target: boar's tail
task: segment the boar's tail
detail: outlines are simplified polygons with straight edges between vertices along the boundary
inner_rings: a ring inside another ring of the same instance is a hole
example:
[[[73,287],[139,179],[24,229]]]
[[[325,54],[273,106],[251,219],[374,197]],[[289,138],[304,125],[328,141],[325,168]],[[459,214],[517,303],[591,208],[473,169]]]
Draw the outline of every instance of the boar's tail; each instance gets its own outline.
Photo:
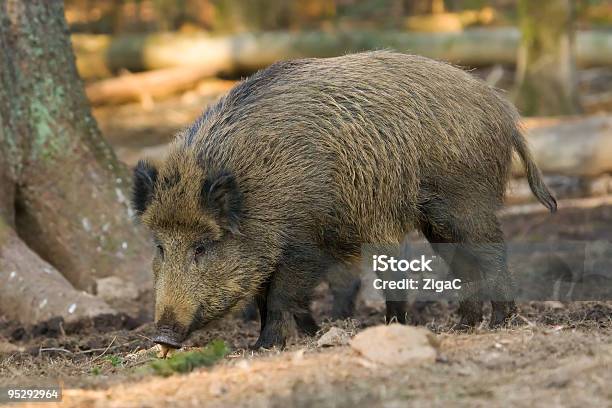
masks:
[[[531,190],[538,200],[552,213],[556,212],[557,208],[557,201],[550,191],[546,184],[544,183],[540,169],[537,166],[529,150],[524,137],[520,129],[516,128],[513,133],[513,141],[514,147],[521,159],[525,167],[528,182]]]

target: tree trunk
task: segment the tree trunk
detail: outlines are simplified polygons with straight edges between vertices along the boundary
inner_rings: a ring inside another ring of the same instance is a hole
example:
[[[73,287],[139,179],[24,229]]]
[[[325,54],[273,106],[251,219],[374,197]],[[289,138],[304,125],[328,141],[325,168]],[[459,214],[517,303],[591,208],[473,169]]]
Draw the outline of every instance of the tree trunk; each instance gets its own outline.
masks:
[[[577,93],[575,74],[575,46],[573,21],[574,15],[572,0],[545,0],[541,1],[519,0],[519,10],[521,37],[517,68],[517,88],[515,98],[517,105],[525,115],[557,115],[578,113],[580,109]]]
[[[150,287],[148,268],[149,249],[144,235],[138,233],[131,220],[127,192],[129,181],[127,172],[102,137],[93,118],[77,73],[64,15],[63,2],[58,0],[46,1],[0,0],[0,165],[1,179],[0,221],[5,232],[0,241],[0,313],[28,322],[48,317],[52,311],[69,319],[77,309],[86,317],[111,310],[102,301],[88,296],[84,297],[78,290],[95,291],[96,279],[113,275],[132,281],[143,291]],[[24,296],[15,296],[15,286],[10,283],[16,277],[24,279],[20,287]],[[83,305],[67,310],[64,306],[78,301]],[[49,313],[37,313],[32,308],[49,308]],[[40,301],[32,294],[45,292]],[[54,275],[50,281],[45,274]]]

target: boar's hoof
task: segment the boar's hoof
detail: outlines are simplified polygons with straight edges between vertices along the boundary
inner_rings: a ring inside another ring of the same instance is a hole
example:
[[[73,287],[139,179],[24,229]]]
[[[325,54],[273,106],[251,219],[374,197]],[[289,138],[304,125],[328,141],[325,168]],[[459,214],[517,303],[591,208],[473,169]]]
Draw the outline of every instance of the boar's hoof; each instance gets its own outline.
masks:
[[[454,324],[451,329],[458,332],[471,332],[475,330],[481,324],[482,318],[478,319],[477,317],[473,316],[462,316],[459,322]]]
[[[181,347],[182,336],[172,331],[162,329],[158,333],[153,339],[154,342],[163,346],[167,346],[168,347],[177,349]]]
[[[492,311],[490,323],[490,328],[499,328],[511,324],[517,312],[517,308],[514,302],[510,301],[511,302],[492,302]]]
[[[261,333],[257,341],[254,345],[250,347],[252,350],[267,349],[271,349],[275,347],[282,349],[286,346],[286,338],[280,335],[269,335],[271,334],[266,335],[266,333]]]

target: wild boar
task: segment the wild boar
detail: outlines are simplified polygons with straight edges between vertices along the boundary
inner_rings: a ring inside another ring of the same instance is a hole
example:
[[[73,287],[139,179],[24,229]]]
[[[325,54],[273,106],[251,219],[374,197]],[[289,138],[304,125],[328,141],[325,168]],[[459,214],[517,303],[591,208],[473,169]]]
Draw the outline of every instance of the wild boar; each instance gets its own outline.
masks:
[[[376,51],[325,59],[303,59],[277,63],[239,83],[177,137],[163,163],[139,162],[134,173],[133,206],[139,220],[151,230],[157,249],[153,262],[156,301],[154,318],[159,331],[156,342],[177,348],[189,333],[255,297],[263,324],[255,347],[284,346],[294,318],[305,332],[313,333],[317,327],[308,310],[311,291],[331,267],[355,264],[364,243],[398,244],[410,230],[418,228],[431,243],[457,243],[464,255],[448,262],[464,261],[480,275],[494,276],[491,325],[501,325],[515,310],[502,235],[495,212],[502,204],[514,150],[522,159],[533,194],[553,213],[557,203],[545,184],[521,134],[518,111],[494,89],[460,69],[427,58],[386,51]],[[477,293],[460,301],[461,326],[473,326],[482,320],[482,301]],[[405,322],[405,302],[387,302],[387,318]],[[478,243],[494,243],[480,251]]]

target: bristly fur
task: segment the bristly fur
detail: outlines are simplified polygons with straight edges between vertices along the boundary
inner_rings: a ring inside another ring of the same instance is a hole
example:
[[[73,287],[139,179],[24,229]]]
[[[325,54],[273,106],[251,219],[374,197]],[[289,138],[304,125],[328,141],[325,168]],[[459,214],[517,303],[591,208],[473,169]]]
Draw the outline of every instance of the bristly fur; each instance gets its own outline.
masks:
[[[258,345],[277,344],[287,338],[288,319],[305,311],[311,291],[331,265],[354,262],[363,243],[394,244],[402,240],[407,232],[417,227],[433,243],[500,243],[504,240],[494,211],[502,204],[514,149],[525,163],[534,194],[553,211],[555,203],[526,147],[515,108],[491,87],[458,68],[423,57],[380,51],[323,59],[307,59],[276,63],[239,84],[179,136],[156,174],[146,165],[136,172],[134,207],[165,248],[165,260],[155,259],[158,315],[166,308],[183,311],[179,319],[186,324],[190,319],[204,322],[219,317],[243,299],[258,295],[268,300],[259,303],[267,316]],[[474,267],[500,271],[499,292],[510,293],[502,246],[491,260],[480,262]],[[512,308],[511,301],[494,305],[494,322],[507,315]],[[474,324],[480,313],[476,302],[459,310]],[[239,224],[240,234],[231,233]]]
[[[157,169],[152,164],[145,160],[140,160],[137,164],[133,172],[132,204],[132,206],[138,216],[142,215],[152,200],[155,185],[157,177]]]
[[[218,173],[209,175],[205,180],[202,187],[201,200],[203,210],[214,213],[221,226],[234,234],[239,234],[240,215],[242,204],[241,194],[233,175],[227,171],[223,171]]]

